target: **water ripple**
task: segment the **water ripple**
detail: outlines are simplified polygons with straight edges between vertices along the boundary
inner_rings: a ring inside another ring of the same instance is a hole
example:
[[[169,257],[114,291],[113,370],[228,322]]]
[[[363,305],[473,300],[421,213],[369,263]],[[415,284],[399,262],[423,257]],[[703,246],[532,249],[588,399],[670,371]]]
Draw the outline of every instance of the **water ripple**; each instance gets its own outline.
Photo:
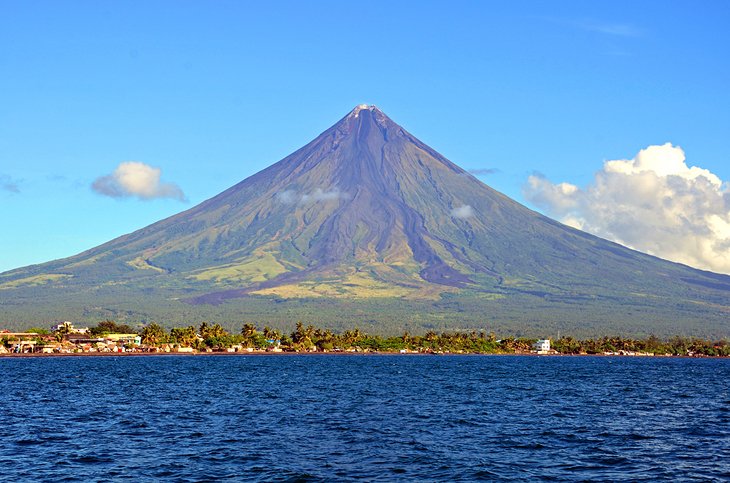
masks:
[[[4,437],[0,441],[0,463],[8,480],[75,481],[218,481],[225,480],[282,481],[423,480],[433,481],[530,480],[724,480],[730,478],[730,394],[726,383],[730,378],[730,360],[497,357],[309,356],[172,357],[0,359],[0,370],[12,376],[4,380],[0,409]]]

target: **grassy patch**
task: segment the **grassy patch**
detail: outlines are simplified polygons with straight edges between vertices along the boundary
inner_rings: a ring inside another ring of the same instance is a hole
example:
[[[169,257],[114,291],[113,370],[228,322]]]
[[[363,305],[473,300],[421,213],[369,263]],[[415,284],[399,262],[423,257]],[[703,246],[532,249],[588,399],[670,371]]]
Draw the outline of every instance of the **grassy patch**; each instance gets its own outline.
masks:
[[[335,276],[329,279],[314,281],[309,281],[269,288],[253,292],[257,295],[272,295],[287,299],[292,298],[316,298],[320,297],[351,298],[359,299],[364,298],[423,298],[434,299],[438,298],[439,293],[429,293],[424,296],[423,286],[413,284],[405,285],[385,282],[376,278],[369,272],[354,272],[341,276]]]
[[[0,290],[22,287],[30,287],[43,285],[65,279],[72,278],[72,275],[64,274],[42,274],[23,278],[7,282],[0,284]]]
[[[139,257],[127,262],[127,265],[134,267],[133,268],[145,270],[152,270],[161,273],[166,273],[163,269],[154,266],[150,264],[147,260],[142,257]]]
[[[277,260],[273,254],[268,252],[258,252],[254,256],[246,259],[240,263],[230,264],[215,267],[198,272],[188,278],[190,278],[200,281],[212,281],[218,283],[237,282],[262,282],[289,271],[285,265]]]

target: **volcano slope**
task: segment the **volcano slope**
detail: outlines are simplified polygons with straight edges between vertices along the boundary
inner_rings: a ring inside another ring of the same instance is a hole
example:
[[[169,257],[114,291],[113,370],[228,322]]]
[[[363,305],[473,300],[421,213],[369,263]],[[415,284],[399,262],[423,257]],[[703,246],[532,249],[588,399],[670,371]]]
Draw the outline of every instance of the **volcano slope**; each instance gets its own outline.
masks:
[[[530,210],[482,183],[401,128],[376,107],[361,105],[297,152],[191,209],[71,257],[0,274],[0,324],[23,326],[59,319],[93,322],[107,317],[130,323],[156,321],[169,325],[194,324],[211,319],[234,328],[247,321],[287,329],[298,320],[338,329],[353,327],[386,334],[403,331],[488,329],[518,335],[550,335],[560,331],[578,335],[620,334],[624,335],[681,334],[724,337],[730,335],[730,278],[662,260],[575,230]]]

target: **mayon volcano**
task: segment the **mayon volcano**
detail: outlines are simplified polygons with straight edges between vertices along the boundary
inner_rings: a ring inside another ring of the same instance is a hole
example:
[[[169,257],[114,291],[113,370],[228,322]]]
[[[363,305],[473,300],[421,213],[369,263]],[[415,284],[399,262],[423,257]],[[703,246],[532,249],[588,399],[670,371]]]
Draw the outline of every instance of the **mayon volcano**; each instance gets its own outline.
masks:
[[[354,326],[382,332],[483,328],[538,335],[560,330],[577,334],[589,333],[730,335],[730,277],[694,269],[646,255],[574,229],[539,214],[493,190],[403,129],[374,106],[361,105],[300,150],[214,197],[186,211],[71,257],[0,274],[0,320],[26,325],[54,319],[97,320],[105,316],[130,322],[194,323],[212,319],[233,326],[247,321],[287,327],[299,319],[334,328]]]

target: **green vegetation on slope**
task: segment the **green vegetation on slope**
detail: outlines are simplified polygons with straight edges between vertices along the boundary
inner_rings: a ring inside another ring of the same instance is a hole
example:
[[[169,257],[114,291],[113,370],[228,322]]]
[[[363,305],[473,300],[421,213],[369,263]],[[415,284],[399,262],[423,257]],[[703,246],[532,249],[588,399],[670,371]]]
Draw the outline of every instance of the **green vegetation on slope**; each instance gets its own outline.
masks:
[[[628,299],[613,297],[609,299],[577,297],[549,297],[520,293],[511,293],[494,296],[486,294],[445,294],[435,300],[420,300],[397,298],[334,299],[321,297],[291,299],[257,296],[232,299],[218,305],[190,305],[180,299],[194,295],[175,288],[140,288],[117,285],[83,290],[71,295],[63,290],[38,292],[35,287],[13,290],[13,297],[0,301],[0,325],[12,329],[21,329],[33,326],[49,326],[58,321],[69,320],[80,326],[109,318],[133,326],[157,321],[167,327],[195,324],[211,319],[230,329],[244,323],[259,323],[283,330],[298,320],[339,331],[357,328],[373,333],[395,335],[404,332],[485,330],[525,337],[557,337],[559,333],[569,333],[577,337],[595,337],[616,334],[633,337],[646,337],[653,333],[661,337],[681,335],[715,338],[730,337],[729,314],[727,307],[701,304],[680,298],[656,300],[641,296]]]

